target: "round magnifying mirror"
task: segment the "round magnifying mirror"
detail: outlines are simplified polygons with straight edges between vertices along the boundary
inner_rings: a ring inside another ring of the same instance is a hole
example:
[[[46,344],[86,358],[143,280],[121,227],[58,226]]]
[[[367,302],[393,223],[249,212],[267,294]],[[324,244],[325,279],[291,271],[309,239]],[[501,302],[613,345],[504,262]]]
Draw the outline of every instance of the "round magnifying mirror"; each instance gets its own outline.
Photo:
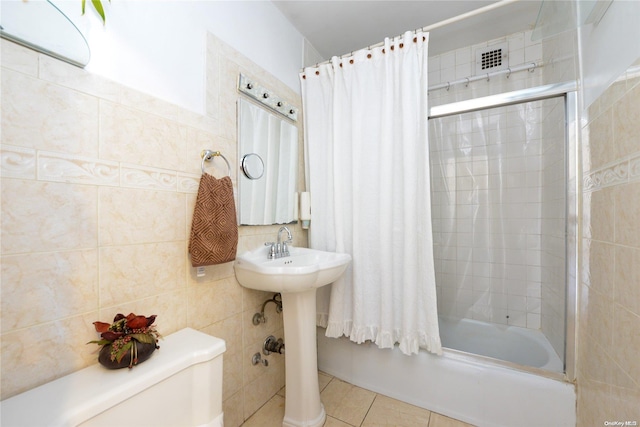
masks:
[[[256,180],[262,177],[264,173],[264,163],[262,159],[258,154],[254,153],[250,153],[243,156],[241,163],[242,170],[246,177],[252,180]]]

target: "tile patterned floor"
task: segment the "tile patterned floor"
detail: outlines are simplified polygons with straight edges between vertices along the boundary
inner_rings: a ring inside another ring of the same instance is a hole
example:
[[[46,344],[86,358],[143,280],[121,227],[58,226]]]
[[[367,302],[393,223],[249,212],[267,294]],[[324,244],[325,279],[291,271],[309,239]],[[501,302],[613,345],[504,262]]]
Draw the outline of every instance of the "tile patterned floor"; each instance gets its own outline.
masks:
[[[319,382],[321,393],[321,399],[328,417],[323,427],[375,427],[379,426],[398,427],[472,427],[471,425],[361,388],[340,380],[319,371]],[[242,425],[242,427],[281,427],[284,415],[285,397],[285,387],[270,400]]]

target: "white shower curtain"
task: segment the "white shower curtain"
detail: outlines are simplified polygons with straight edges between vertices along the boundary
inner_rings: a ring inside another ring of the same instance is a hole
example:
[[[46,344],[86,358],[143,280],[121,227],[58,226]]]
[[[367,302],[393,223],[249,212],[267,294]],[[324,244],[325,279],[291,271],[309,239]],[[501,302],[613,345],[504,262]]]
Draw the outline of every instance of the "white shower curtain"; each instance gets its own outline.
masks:
[[[333,58],[331,63],[305,69],[301,75],[305,134],[305,148],[308,188],[311,194],[312,220],[310,231],[310,246],[317,249],[351,253],[353,260],[345,275],[330,287],[320,288],[318,295],[318,323],[327,327],[326,335],[331,337],[348,336],[354,342],[374,341],[380,348],[392,348],[396,342],[404,354],[418,353],[419,347],[440,355],[441,349],[438,327],[431,218],[427,94],[427,59],[428,33],[408,32],[401,37],[385,40],[384,46],[358,51],[348,58]],[[325,302],[330,289],[330,304]]]

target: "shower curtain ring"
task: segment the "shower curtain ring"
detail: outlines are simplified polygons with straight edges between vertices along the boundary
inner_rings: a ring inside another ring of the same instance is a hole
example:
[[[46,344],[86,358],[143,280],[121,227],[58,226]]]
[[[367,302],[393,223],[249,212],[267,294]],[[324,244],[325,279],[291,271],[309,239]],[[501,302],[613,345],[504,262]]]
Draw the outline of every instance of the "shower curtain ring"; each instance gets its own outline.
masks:
[[[450,90],[450,86],[451,86],[450,82],[447,82],[447,85],[446,90],[448,91]]]
[[[510,66],[507,70],[508,70],[507,76],[506,77],[507,79],[510,78],[511,72]]]
[[[467,76],[466,80],[465,87],[468,87],[470,83],[470,80]]]
[[[487,73],[487,82],[491,81],[490,80],[490,75],[491,74]]]

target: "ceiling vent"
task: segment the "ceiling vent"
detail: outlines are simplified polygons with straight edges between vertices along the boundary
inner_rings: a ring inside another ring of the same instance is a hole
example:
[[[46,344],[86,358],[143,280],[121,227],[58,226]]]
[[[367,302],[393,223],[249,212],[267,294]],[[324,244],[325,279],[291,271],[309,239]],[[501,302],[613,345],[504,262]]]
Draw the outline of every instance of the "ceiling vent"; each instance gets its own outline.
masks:
[[[506,69],[508,68],[508,43],[502,43],[477,49],[476,52],[476,75],[483,74]]]

